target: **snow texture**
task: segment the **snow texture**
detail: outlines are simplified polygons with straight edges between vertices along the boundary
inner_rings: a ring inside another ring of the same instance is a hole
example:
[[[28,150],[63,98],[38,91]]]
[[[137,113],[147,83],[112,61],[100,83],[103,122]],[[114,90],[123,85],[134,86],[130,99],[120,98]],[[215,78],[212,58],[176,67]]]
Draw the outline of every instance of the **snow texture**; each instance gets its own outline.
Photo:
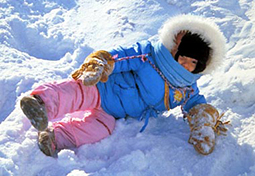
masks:
[[[255,0],[249,0],[107,0],[78,0],[74,1],[66,0],[0,0],[0,113],[0,176],[83,176],[87,175],[156,176],[255,176],[255,95],[254,91],[255,81]],[[189,136],[189,125],[183,121],[180,109],[176,108],[165,113],[156,119],[152,118],[144,133],[138,133],[144,123],[131,119],[117,121],[116,128],[112,136],[94,144],[84,145],[76,149],[60,151],[58,159],[45,156],[38,148],[36,140],[38,134],[21,111],[19,104],[21,97],[28,94],[35,87],[45,82],[70,78],[70,74],[82,64],[86,56],[95,50],[112,48],[121,45],[127,46],[143,39],[158,40],[158,31],[162,24],[171,16],[190,13],[203,16],[216,21],[227,40],[227,54],[222,63],[213,74],[201,77],[198,84],[209,103],[219,109],[220,113],[225,112],[223,121],[230,120],[232,125],[226,137],[218,135],[214,152],[207,156],[199,155],[188,142]]]

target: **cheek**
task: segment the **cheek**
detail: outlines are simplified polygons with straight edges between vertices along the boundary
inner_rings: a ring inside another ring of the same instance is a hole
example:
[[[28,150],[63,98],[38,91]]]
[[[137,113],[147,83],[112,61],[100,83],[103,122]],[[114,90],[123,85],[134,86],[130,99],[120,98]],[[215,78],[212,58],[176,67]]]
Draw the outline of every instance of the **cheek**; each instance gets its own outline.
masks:
[[[190,67],[192,70],[193,71],[196,69],[197,65],[197,63],[192,63],[194,62],[190,63]]]
[[[196,66],[197,65],[192,64],[190,67],[190,70],[191,72],[195,70]]]
[[[178,58],[178,62],[179,64],[183,64],[184,62],[183,58],[179,56]]]

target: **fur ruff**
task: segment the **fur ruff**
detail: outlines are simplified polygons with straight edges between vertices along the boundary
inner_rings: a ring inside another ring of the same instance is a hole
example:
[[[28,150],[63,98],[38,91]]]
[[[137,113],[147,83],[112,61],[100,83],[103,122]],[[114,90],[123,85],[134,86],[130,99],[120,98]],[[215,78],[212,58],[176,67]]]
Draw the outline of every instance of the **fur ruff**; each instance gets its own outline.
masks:
[[[199,16],[189,15],[177,15],[179,16],[172,17],[165,22],[162,26],[159,31],[159,36],[160,40],[165,47],[171,52],[175,44],[175,36],[181,31],[189,31],[189,32],[198,34],[205,41],[209,43],[209,47],[212,49],[206,68],[201,74],[205,74],[212,73],[217,67],[221,66],[222,62],[222,60],[224,57],[226,52],[225,47],[225,45],[226,41],[224,36],[217,25],[208,19]]]

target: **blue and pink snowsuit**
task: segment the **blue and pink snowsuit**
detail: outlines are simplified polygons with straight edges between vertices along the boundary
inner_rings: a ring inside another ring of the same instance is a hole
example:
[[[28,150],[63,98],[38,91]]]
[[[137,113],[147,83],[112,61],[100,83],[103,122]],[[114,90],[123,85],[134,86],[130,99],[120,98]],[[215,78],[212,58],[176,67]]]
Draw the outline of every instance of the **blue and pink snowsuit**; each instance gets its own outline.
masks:
[[[83,144],[96,142],[106,137],[112,133],[114,128],[116,118],[124,118],[129,116],[137,119],[144,118],[145,122],[144,129],[148,122],[149,117],[156,116],[157,114],[166,110],[164,102],[165,82],[156,70],[148,62],[144,62],[140,57],[133,59],[129,59],[116,62],[113,72],[106,83],[99,82],[96,86],[91,86],[87,87],[83,85],[81,81],[67,80],[57,83],[58,82],[44,84],[35,89],[32,94],[39,94],[46,106],[48,117],[53,124],[56,142],[59,149],[77,147]],[[124,57],[148,54],[147,59],[156,65],[155,60],[155,46],[148,41],[144,41],[136,44],[129,48],[124,48],[120,47],[109,51],[112,56],[117,56],[117,60]],[[189,95],[188,101],[184,104],[184,110],[188,112],[190,108],[201,103],[206,103],[204,96],[200,95],[196,82],[189,85],[194,89],[193,93],[185,92],[182,98],[178,100],[175,97],[176,89],[170,88],[169,101],[171,109],[182,104]],[[170,53],[169,59],[174,60]],[[181,65],[179,69],[185,69]]]

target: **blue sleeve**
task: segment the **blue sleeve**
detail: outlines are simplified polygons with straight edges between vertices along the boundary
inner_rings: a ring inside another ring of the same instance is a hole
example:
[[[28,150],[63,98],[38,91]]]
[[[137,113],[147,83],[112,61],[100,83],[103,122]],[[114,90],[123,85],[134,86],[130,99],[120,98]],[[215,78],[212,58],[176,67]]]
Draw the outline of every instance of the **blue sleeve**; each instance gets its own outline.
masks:
[[[196,83],[191,87],[193,88],[194,92],[190,94],[190,97],[186,104],[184,106],[184,110],[187,112],[189,112],[190,109],[195,106],[199,104],[202,104],[207,103],[205,98],[204,96],[199,94],[199,90]]]
[[[116,56],[115,60],[117,60],[124,57],[132,56],[136,56],[144,54],[148,54],[150,51],[151,45],[149,41],[143,41],[145,42],[137,43],[130,47],[125,48],[121,47],[111,50],[109,52],[112,56]],[[139,70],[142,65],[143,65],[143,60],[142,62],[141,58],[135,58],[133,59],[129,59],[115,62],[115,66],[113,72],[114,73],[124,72],[133,70],[134,71]]]

